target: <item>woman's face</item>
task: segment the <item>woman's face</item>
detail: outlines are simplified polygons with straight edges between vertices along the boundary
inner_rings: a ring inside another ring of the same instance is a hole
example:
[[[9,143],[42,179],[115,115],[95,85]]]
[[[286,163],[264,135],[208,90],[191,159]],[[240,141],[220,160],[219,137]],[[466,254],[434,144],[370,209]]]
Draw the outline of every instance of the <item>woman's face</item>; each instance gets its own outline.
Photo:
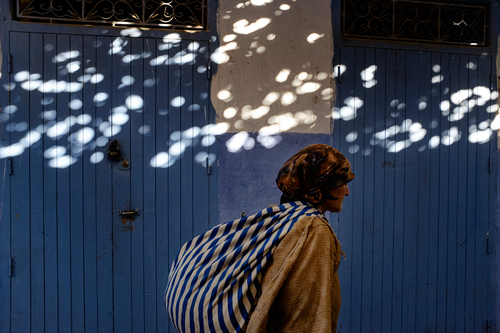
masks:
[[[347,184],[346,184],[339,186],[330,190],[329,191],[330,195],[338,199],[334,200],[326,200],[320,205],[319,206],[320,211],[323,213],[327,211],[334,212],[340,212],[342,209],[342,205],[344,198],[344,197],[349,195],[349,189]]]

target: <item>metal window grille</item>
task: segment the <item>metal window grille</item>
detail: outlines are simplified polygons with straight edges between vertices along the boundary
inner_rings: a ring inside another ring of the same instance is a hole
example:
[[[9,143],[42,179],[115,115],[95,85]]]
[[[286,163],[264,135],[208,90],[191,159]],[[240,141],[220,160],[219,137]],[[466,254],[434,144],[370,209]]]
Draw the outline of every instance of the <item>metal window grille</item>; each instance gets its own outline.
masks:
[[[486,46],[487,42],[488,8],[487,3],[461,4],[398,0],[343,0],[342,17],[342,30],[345,37],[380,39],[399,41],[421,42],[472,46]]]
[[[175,29],[206,30],[207,0],[85,0],[16,0],[16,18],[20,20],[38,21],[56,23],[63,23],[123,26],[136,26]]]

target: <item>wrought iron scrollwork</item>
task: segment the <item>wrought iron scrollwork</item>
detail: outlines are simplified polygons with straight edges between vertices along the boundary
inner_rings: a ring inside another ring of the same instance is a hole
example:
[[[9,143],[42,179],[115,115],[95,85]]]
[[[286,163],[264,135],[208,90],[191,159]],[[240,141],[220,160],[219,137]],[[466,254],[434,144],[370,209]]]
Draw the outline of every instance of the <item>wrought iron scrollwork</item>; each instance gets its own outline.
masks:
[[[192,29],[199,30],[206,29],[207,0],[170,0],[166,1],[154,0],[34,0],[30,1],[22,0],[17,0],[17,19],[24,19],[85,24],[101,24],[124,25]]]
[[[487,26],[487,5],[483,3],[471,5],[429,2],[424,1],[390,0],[343,0],[342,19],[343,33],[344,37],[352,37],[395,40],[476,46],[486,46]]]

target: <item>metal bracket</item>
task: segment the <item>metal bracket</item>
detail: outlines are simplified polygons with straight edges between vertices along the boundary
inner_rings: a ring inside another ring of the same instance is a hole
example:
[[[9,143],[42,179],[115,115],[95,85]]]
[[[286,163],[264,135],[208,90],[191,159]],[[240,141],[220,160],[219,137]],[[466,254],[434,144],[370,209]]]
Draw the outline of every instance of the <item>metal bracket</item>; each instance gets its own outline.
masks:
[[[8,157],[7,161],[8,165],[8,174],[11,175],[13,174],[13,164],[12,157]]]
[[[134,211],[126,211],[118,210],[118,215],[122,218],[133,219],[140,215],[140,211],[141,210],[137,209]]]
[[[12,257],[9,257],[9,277],[12,277],[13,275],[13,270],[14,262]]]
[[[207,171],[207,175],[210,175],[211,173],[210,159],[211,158],[207,156],[206,159],[206,165]]]

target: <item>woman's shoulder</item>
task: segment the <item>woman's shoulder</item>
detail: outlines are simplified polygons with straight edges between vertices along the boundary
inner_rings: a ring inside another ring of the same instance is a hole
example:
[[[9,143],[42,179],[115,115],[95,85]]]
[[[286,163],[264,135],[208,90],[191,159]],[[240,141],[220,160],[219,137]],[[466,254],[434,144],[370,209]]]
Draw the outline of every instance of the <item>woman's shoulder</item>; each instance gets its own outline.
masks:
[[[311,229],[322,228],[330,230],[334,235],[333,228],[332,230],[331,226],[327,220],[318,216],[304,216],[300,218],[299,218],[295,224],[293,228],[297,227],[303,229],[307,227],[307,228]]]

